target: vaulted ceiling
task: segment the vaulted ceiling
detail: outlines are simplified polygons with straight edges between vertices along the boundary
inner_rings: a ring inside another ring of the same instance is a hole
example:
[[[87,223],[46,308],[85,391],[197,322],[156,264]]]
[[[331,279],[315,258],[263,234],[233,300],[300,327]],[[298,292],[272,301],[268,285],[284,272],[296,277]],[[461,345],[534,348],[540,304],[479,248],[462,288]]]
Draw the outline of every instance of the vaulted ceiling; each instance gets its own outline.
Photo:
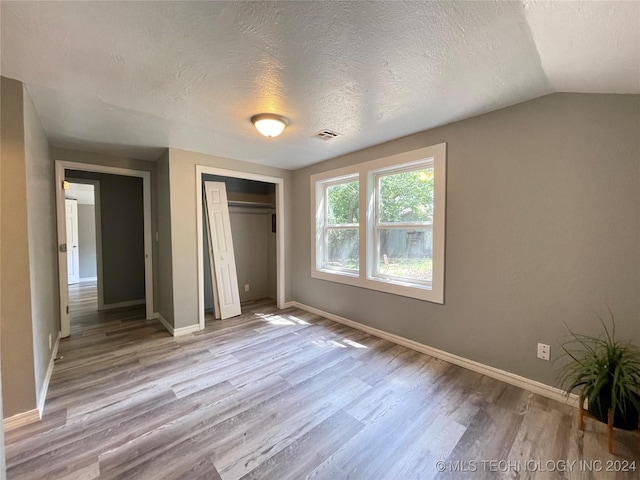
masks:
[[[553,2],[543,1],[474,2],[448,0],[421,2],[1,2],[1,74],[25,82],[53,145],[153,159],[167,146],[292,169],[553,92],[640,93],[640,2]],[[253,114],[272,111],[290,118],[290,125],[278,139],[260,137],[249,120]],[[320,140],[313,135],[326,128],[342,134],[334,140]]]

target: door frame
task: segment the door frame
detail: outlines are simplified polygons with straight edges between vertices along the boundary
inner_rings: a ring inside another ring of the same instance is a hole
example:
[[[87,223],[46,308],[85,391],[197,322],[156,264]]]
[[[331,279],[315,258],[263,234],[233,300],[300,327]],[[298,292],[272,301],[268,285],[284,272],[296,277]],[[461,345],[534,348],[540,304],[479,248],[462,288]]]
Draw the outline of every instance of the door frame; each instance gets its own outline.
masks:
[[[146,319],[154,319],[153,290],[153,252],[151,212],[151,172],[124,168],[61,160],[55,160],[55,175],[56,197],[58,257],[58,278],[60,297],[60,311],[61,337],[68,337],[70,333],[70,316],[68,311],[69,299],[69,291],[67,281],[67,264],[66,251],[62,251],[62,246],[66,244],[66,222],[64,205],[65,196],[63,186],[65,178],[65,169],[142,178],[143,184],[144,238],[145,266],[145,285]]]
[[[285,274],[284,221],[284,178],[270,176],[201,165],[196,165],[195,185],[197,213],[196,217],[197,223],[197,262],[198,284],[198,312],[200,329],[205,329],[204,288],[204,271],[203,264],[204,260],[203,245],[203,223],[202,203],[203,199],[202,188],[202,174],[208,174],[257,181],[274,184],[276,191],[276,243],[277,307],[280,309],[284,308],[285,298]]]
[[[96,255],[96,279],[98,294],[98,309],[99,311],[104,309],[104,295],[102,274],[103,270],[102,259],[101,214],[100,191],[100,181],[98,180],[69,177],[65,179],[71,183],[90,185],[93,185],[94,189],[94,211],[95,215]]]

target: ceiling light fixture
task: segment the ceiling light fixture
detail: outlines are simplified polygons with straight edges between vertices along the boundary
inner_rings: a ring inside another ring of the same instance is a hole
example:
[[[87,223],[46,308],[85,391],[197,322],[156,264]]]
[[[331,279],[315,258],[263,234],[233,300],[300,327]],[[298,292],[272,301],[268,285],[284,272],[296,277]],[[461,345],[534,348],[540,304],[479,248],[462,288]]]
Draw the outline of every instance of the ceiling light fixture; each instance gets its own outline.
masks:
[[[251,121],[259,132],[266,137],[275,137],[281,134],[285,127],[289,124],[288,120],[281,116],[276,114],[262,113],[264,114],[258,114],[251,117]]]

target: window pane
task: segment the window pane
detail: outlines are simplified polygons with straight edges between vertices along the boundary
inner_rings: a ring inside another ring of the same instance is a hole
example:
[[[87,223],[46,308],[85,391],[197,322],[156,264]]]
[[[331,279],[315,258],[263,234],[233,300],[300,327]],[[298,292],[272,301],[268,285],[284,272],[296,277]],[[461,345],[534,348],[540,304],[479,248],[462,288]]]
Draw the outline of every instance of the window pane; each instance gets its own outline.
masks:
[[[354,181],[349,183],[327,186],[327,225],[357,224],[359,220],[359,181]]]
[[[427,282],[432,281],[432,227],[403,229],[397,228],[377,228],[377,235],[378,249],[376,265],[376,275],[416,280]]]
[[[431,222],[433,215],[433,198],[434,176],[433,166],[412,171],[380,176],[378,186],[378,222],[383,223]]]
[[[329,228],[326,232],[326,259],[324,267],[331,269],[344,269],[357,271],[359,268],[359,230],[356,228],[345,228],[333,229]]]

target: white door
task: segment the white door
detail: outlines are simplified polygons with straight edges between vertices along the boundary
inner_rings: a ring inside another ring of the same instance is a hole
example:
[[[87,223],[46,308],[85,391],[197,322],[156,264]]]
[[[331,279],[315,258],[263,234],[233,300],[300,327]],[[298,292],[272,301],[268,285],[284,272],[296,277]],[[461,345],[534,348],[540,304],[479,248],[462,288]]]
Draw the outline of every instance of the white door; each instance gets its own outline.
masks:
[[[67,250],[68,280],[69,284],[79,283],[79,260],[78,237],[78,219],[77,200],[65,199],[66,215]]]
[[[222,319],[240,315],[241,311],[236,267],[225,184],[221,182],[205,182],[205,195],[208,215],[209,235],[213,257],[213,263],[215,271],[213,277],[217,286],[217,297]]]

